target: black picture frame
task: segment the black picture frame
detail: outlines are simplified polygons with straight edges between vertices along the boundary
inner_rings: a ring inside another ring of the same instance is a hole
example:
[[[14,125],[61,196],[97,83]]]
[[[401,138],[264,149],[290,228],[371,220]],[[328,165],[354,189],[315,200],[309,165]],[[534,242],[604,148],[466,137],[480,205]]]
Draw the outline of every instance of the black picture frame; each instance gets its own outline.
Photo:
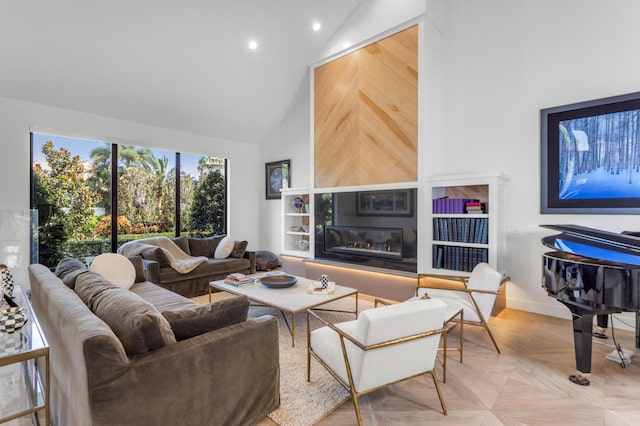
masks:
[[[265,166],[265,180],[266,198],[267,200],[274,199],[281,199],[281,189],[289,187],[291,182],[291,163],[289,159],[266,163]]]
[[[640,172],[636,171],[640,165],[640,92],[555,107],[541,110],[541,184],[540,213],[547,214],[640,214]]]
[[[356,209],[357,216],[413,216],[413,202],[412,191],[409,189],[402,189],[400,190],[382,190],[358,192],[356,198],[357,202]]]

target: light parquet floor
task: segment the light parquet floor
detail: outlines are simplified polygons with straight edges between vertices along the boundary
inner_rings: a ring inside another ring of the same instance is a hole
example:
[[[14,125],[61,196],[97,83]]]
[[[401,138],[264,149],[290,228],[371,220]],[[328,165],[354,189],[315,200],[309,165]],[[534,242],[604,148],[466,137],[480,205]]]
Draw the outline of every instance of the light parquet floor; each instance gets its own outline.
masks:
[[[640,354],[625,368],[604,358],[613,348],[611,334],[607,340],[594,338],[591,385],[586,387],[570,383],[568,376],[575,373],[575,364],[571,321],[509,309],[505,309],[496,317],[492,317],[490,324],[502,352],[498,355],[484,331],[480,328],[467,326],[465,330],[464,363],[458,363],[456,353],[451,353],[448,363],[447,382],[441,386],[448,411],[447,417],[442,414],[437,396],[430,377],[424,376],[390,386],[360,398],[361,413],[365,425],[406,425],[429,424],[475,425],[640,425]],[[351,398],[320,422],[319,426],[350,425],[357,424],[352,402]],[[634,332],[616,330],[615,337],[624,349],[635,351]],[[266,418],[259,426],[267,426],[275,424]],[[455,332],[450,335],[453,343],[457,336]],[[441,368],[437,366],[437,372],[441,377]]]

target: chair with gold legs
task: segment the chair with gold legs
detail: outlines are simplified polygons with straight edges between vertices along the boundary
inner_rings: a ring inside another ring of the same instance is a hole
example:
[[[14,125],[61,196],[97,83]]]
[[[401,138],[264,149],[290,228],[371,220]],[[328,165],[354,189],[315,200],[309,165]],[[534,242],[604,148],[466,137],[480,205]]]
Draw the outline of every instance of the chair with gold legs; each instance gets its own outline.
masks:
[[[506,278],[487,263],[480,263],[474,267],[470,276],[420,274],[416,297],[420,298],[425,297],[441,300],[448,304],[455,304],[461,306],[463,310],[463,320],[453,319],[452,321],[467,325],[473,325],[483,327],[487,332],[497,352],[501,352],[488,324],[489,319],[499,291],[499,286]],[[461,360],[462,358],[462,346],[461,349]]]
[[[358,399],[362,396],[391,384],[425,374],[431,374],[443,413],[448,414],[434,369],[436,357],[441,336],[444,330],[443,325],[447,307],[442,301],[431,299],[418,301],[411,303],[400,303],[363,311],[356,320],[334,324],[330,323],[312,311],[308,311],[308,322],[311,315],[320,320],[324,326],[311,332],[308,323],[307,332],[308,357],[307,380],[311,381],[311,356],[330,372],[339,383],[349,391],[352,397],[358,424],[362,424]]]
[[[447,366],[447,357],[448,351],[459,351],[459,362],[463,363],[463,337],[464,313],[462,305],[454,300],[442,299],[447,306],[444,320],[442,340],[442,348],[440,349],[443,353],[442,362],[443,369],[442,380],[446,384]],[[459,345],[456,347],[449,347],[449,334],[452,329],[459,325],[460,326],[459,339]],[[420,287],[416,287],[416,295],[405,302],[429,299],[429,297],[425,294],[418,295]],[[393,303],[386,300],[374,298],[375,308],[380,304],[387,305]]]

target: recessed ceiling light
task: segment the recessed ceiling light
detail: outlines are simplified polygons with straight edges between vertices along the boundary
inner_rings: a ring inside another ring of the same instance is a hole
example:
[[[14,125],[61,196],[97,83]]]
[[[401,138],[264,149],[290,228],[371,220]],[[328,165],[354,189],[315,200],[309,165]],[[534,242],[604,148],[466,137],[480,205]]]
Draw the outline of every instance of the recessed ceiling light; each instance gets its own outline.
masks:
[[[251,40],[248,45],[250,50],[256,50],[258,46],[258,44],[255,40]]]
[[[314,32],[316,32],[320,30],[322,26],[321,23],[317,22],[314,22],[312,28]]]

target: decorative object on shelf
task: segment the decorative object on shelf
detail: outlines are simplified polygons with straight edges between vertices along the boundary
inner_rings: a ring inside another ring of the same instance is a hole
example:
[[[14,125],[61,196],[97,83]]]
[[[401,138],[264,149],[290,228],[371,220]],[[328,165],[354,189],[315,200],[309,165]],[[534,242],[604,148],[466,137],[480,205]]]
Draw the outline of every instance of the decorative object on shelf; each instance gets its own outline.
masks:
[[[321,285],[323,289],[326,289],[328,285],[329,280],[328,275],[324,274],[321,277]]]
[[[261,279],[262,284],[269,288],[285,288],[293,286],[298,281],[297,277],[288,275],[275,275],[271,276],[267,276],[262,278]]]
[[[9,268],[5,264],[0,264],[0,271],[2,278],[2,295],[5,295],[11,298],[13,294],[14,288],[14,282],[12,274]]]
[[[292,212],[295,213],[303,213],[304,201],[301,197],[296,197],[291,203]]]
[[[28,319],[23,307],[19,307],[12,299],[6,295],[3,295],[4,303],[1,304],[0,315],[0,331],[8,333],[12,333],[22,328]]]
[[[296,243],[297,248],[301,251],[305,251],[308,249],[309,245],[309,241],[307,240],[301,240]]]
[[[265,168],[266,190],[266,199],[281,199],[281,189],[289,187],[291,175],[290,172],[290,160],[275,161],[277,162],[266,163]]]

